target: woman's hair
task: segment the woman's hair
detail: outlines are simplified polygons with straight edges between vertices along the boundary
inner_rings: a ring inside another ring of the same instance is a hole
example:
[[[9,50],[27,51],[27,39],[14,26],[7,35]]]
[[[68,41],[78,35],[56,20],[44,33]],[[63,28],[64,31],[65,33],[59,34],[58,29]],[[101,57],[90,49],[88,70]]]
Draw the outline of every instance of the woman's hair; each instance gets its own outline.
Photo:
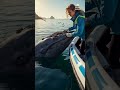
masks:
[[[74,4],[70,4],[66,9],[66,10],[67,19],[69,14],[68,11],[69,10],[75,11],[75,13],[80,13],[80,15],[84,16],[84,11],[80,10],[75,10],[75,5]]]
[[[66,9],[66,14],[68,19],[69,12],[68,14],[68,10],[70,10],[74,11],[75,9],[75,5],[74,4],[70,4]]]
[[[75,5],[74,4],[70,4],[67,9],[69,9],[73,11],[75,10]]]

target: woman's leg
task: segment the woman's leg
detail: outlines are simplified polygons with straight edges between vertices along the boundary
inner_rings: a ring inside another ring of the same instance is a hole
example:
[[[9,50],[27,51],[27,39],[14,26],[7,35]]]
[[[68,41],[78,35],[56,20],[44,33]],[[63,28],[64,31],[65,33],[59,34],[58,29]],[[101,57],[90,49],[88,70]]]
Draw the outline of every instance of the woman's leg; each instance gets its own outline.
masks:
[[[80,51],[82,55],[85,55],[85,41],[82,41],[81,46],[81,47]]]
[[[109,51],[109,61],[111,68],[120,68],[120,64],[119,60],[120,56],[120,35],[112,35],[110,46]]]
[[[81,39],[79,39],[76,44],[76,47],[80,50]]]
[[[105,59],[108,59],[108,48],[106,46],[111,40],[110,28],[107,28],[107,29],[100,39],[97,43],[97,46],[100,51],[103,55],[103,56],[107,58]]]

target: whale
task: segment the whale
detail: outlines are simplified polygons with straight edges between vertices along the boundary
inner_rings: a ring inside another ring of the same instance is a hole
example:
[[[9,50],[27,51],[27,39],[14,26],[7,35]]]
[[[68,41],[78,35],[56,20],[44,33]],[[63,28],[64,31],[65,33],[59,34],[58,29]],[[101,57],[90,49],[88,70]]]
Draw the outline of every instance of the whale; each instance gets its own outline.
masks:
[[[38,57],[43,58],[41,57],[46,58],[54,58],[60,55],[69,45],[73,38],[74,37],[69,37],[69,38],[64,34],[67,32],[62,31],[60,32],[56,32],[49,36],[45,38],[43,38],[43,40],[35,46],[35,57]]]

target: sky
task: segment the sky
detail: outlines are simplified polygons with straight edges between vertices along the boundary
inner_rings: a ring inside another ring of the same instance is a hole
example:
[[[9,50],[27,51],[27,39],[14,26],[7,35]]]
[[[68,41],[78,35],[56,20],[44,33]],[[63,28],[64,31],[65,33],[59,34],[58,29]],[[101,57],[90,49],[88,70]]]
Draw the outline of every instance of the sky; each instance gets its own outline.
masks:
[[[72,4],[76,4],[74,5],[79,4],[80,8],[83,10],[85,10],[85,0],[35,0],[35,13],[39,16],[43,17],[48,18],[51,16],[53,16],[58,19],[62,19],[66,18],[66,13],[65,9],[66,9],[68,5]]]

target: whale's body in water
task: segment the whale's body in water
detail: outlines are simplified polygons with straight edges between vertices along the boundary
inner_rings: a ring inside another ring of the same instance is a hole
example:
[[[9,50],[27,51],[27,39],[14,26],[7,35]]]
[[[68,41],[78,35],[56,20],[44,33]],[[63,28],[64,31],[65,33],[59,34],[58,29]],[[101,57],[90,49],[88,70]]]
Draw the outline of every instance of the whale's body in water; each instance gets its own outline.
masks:
[[[48,37],[46,38],[48,39],[43,40],[43,41],[36,45],[35,50],[35,57],[39,57],[52,58],[59,56],[68,46],[72,40],[73,38],[72,37],[70,38],[66,37],[65,32],[57,32],[53,34]]]

